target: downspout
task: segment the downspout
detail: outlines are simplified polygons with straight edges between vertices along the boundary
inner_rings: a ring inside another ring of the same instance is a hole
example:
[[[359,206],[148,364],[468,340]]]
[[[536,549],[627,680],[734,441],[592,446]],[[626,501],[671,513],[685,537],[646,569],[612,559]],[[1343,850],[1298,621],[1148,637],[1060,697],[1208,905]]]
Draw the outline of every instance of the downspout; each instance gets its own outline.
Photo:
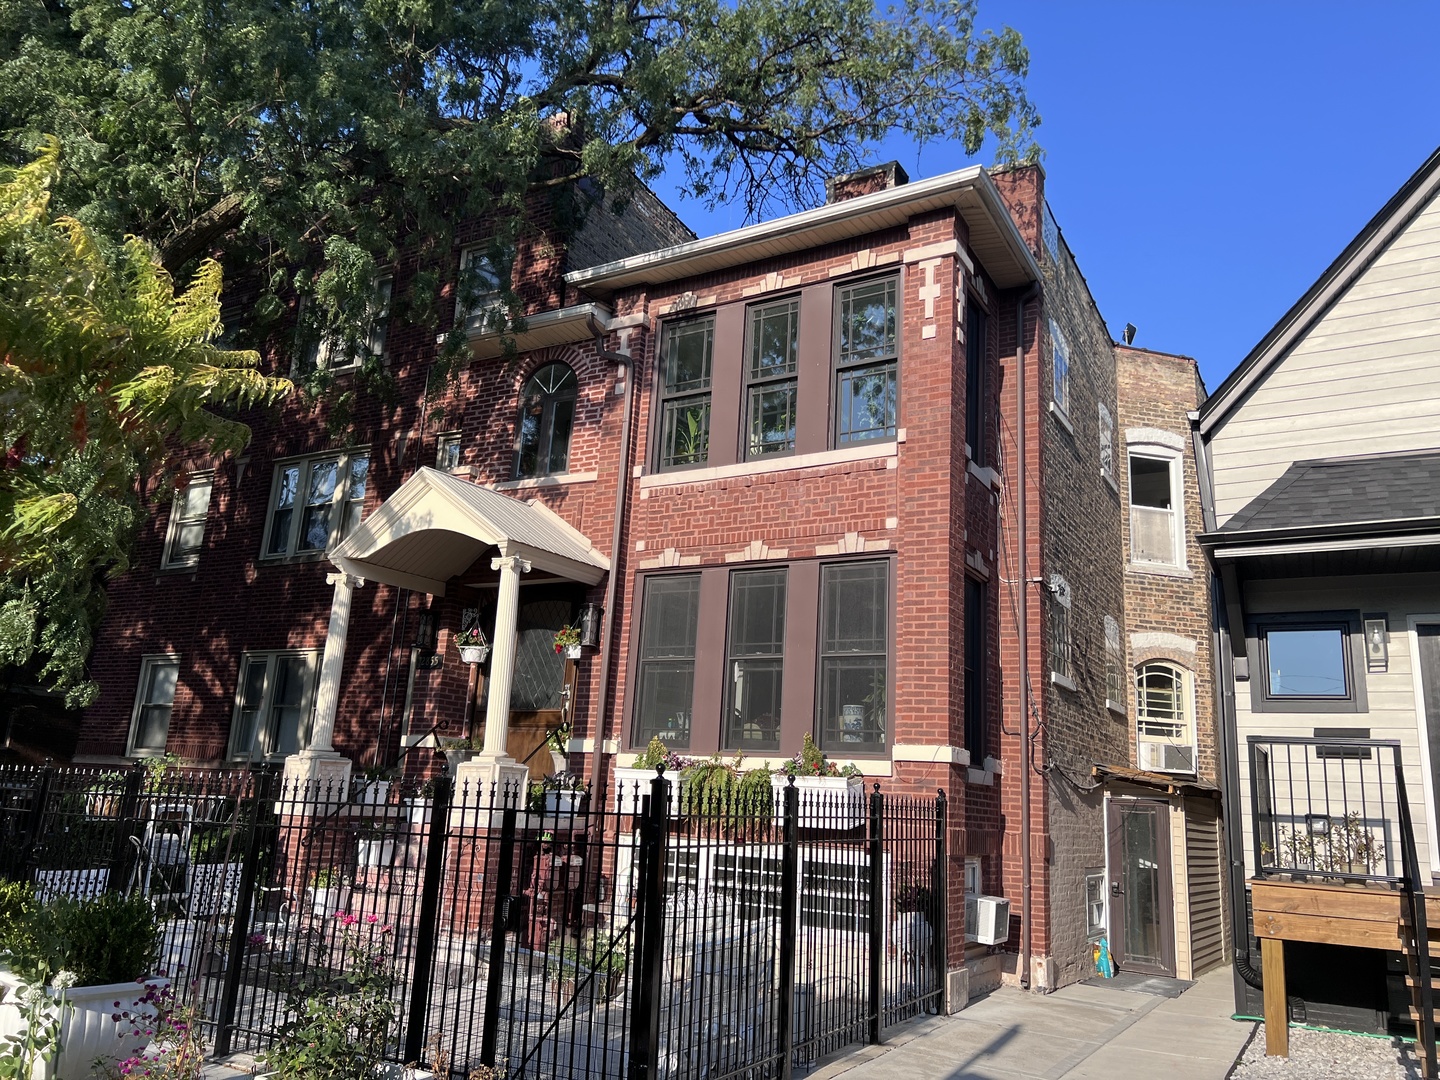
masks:
[[[1234,666],[1228,604],[1225,599],[1219,571],[1207,551],[1206,556],[1211,565],[1212,645],[1215,674],[1215,703],[1218,725],[1218,763],[1224,821],[1225,853],[1235,977],[1234,993],[1237,1011],[1243,1011],[1242,983],[1263,992],[1263,975],[1252,965],[1250,947],[1252,936],[1246,916],[1246,905],[1241,807],[1239,786],[1238,731],[1234,691]],[[1191,432],[1204,529],[1209,534],[1217,529],[1208,447],[1200,430],[1198,413],[1191,413]]]
[[[631,431],[633,422],[634,384],[634,368],[631,355],[624,353],[611,352],[604,347],[604,329],[594,324],[595,348],[600,359],[617,364],[624,376],[624,399],[622,409],[622,430],[617,476],[617,485],[610,551],[611,564],[606,585],[600,651],[600,668],[597,680],[596,721],[590,769],[592,790],[599,791],[603,782],[604,746],[608,733],[609,711],[607,701],[612,674],[613,638],[616,622],[615,603],[622,562],[621,544],[623,537],[624,517],[629,484]]]
[[[1022,989],[1030,989],[1032,956],[1032,883],[1030,791],[1031,766],[1029,656],[1028,638],[1029,572],[1027,561],[1028,536],[1027,531],[1028,469],[1027,450],[1026,369],[1024,308],[1040,289],[1037,281],[1017,300],[1016,314],[1017,416],[1017,531],[1019,539],[1018,576],[1021,583],[1021,600],[1018,613],[1017,640],[1020,662],[1020,728],[1021,750],[1020,787],[1020,829],[1022,888],[1022,941],[1020,983]]]

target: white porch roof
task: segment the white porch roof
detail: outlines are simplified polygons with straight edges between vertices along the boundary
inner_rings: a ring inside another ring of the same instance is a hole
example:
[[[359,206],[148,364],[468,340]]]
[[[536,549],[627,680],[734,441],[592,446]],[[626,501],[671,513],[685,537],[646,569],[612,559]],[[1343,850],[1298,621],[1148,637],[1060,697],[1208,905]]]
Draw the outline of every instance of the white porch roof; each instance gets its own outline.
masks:
[[[598,583],[611,563],[579,532],[539,501],[525,501],[423,466],[328,555],[339,570],[373,581],[444,596],[447,581],[467,570],[484,551],[494,546],[502,556],[520,556],[539,569],[587,584]]]

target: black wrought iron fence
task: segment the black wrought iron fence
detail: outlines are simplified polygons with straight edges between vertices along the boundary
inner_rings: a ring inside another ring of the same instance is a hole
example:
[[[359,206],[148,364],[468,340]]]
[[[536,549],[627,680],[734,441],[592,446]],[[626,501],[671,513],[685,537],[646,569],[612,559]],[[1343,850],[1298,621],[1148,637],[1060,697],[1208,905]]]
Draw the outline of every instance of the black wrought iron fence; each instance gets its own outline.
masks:
[[[396,1063],[420,1062],[440,1076],[465,1077],[477,1065],[498,1065],[507,1077],[663,1077],[679,1080],[802,1074],[818,1060],[916,1013],[941,1008],[945,947],[945,799],[897,798],[835,778],[824,791],[790,785],[704,793],[676,790],[665,776],[593,796],[462,784],[288,784],[274,773],[0,768],[0,876],[33,881],[41,892],[140,891],[153,898],[165,924],[165,964],[203,1009],[217,1052],[265,1052],[308,993],[347,985],[359,960],[383,964],[393,1022],[388,1054]]]

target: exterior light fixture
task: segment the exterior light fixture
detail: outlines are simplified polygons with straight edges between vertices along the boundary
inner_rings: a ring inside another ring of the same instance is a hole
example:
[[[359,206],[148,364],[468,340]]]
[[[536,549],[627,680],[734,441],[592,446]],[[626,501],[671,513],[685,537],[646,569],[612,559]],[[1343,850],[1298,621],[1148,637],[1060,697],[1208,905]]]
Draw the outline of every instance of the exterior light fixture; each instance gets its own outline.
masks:
[[[1315,837],[1327,836],[1331,828],[1331,819],[1327,814],[1305,814],[1306,830],[1310,836]]]
[[[581,646],[596,647],[600,646],[601,624],[604,608],[598,604],[590,603],[582,606],[578,619],[578,626]]]
[[[1384,672],[1388,670],[1388,631],[1386,615],[1367,615],[1363,622],[1368,672]]]

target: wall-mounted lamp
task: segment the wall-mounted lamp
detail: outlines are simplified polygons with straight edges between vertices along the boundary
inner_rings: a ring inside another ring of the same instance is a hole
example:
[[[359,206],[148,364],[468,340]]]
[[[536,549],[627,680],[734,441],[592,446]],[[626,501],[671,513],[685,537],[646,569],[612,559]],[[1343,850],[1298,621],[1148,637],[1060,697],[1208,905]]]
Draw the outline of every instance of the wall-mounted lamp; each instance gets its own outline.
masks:
[[[578,621],[579,625],[580,645],[590,647],[599,647],[603,612],[603,608],[600,604],[589,603],[582,606]]]
[[[1327,814],[1305,814],[1306,830],[1311,837],[1323,837],[1329,834],[1331,827],[1331,819]]]
[[[1363,622],[1368,672],[1384,672],[1388,670],[1388,629],[1386,615],[1365,615]]]

